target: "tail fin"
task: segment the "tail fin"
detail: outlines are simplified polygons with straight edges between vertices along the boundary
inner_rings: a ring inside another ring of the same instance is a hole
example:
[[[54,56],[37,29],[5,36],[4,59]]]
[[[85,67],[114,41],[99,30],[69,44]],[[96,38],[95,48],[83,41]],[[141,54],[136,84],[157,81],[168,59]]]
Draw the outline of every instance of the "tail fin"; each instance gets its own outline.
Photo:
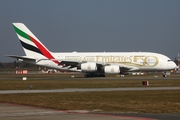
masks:
[[[26,56],[30,56],[42,58],[54,59],[54,58],[49,50],[42,44],[30,30],[22,23],[12,23],[16,32],[17,35],[20,40],[21,43],[23,47],[24,51],[26,55]]]

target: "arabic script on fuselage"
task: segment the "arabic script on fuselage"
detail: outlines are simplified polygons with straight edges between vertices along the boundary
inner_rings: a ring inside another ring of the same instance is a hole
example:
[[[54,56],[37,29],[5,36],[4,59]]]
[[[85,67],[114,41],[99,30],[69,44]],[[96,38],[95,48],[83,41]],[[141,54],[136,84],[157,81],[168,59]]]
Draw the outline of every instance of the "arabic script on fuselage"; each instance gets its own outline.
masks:
[[[115,63],[124,64],[128,63],[137,65],[146,66],[152,66],[150,67],[156,66],[159,62],[158,58],[155,56],[81,56],[83,57],[77,56],[66,56],[65,58],[66,60],[81,61],[95,62],[108,63]]]

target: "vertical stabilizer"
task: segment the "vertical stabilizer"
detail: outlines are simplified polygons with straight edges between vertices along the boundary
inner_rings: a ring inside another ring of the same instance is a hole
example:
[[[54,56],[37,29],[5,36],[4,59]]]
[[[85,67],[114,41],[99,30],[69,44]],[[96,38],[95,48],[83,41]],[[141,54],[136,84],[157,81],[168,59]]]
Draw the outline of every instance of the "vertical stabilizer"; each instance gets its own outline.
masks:
[[[19,39],[25,52],[26,56],[32,56],[38,58],[43,58],[54,59],[54,58],[51,53],[36,37],[23,23],[13,23],[14,28]]]

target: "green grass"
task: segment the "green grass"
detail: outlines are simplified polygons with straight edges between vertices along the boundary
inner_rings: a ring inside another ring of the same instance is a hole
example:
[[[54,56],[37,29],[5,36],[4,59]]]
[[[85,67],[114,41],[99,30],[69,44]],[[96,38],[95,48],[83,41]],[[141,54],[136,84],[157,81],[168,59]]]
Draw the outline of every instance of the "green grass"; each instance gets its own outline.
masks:
[[[108,88],[127,87],[142,87],[142,85],[141,85],[143,80],[148,80],[150,85],[150,86],[154,87],[159,86],[157,87],[164,86],[180,86],[180,78],[179,74],[169,76],[167,80],[166,78],[162,78],[161,74],[150,74],[143,76],[134,76],[128,75],[124,77],[116,77],[115,79],[111,79],[95,78],[84,79],[82,75],[83,74],[33,74],[21,75],[7,74],[3,74],[1,75],[0,76],[0,90],[16,90],[29,89],[29,85],[33,85],[33,89],[52,89],[71,88]],[[26,76],[28,81],[24,81],[23,82],[22,77]],[[107,75],[108,77],[106,78],[110,78],[116,75]],[[154,79],[154,75],[158,76],[158,80]],[[74,78],[70,78],[72,75],[76,77]]]
[[[149,113],[180,113],[180,90],[170,90],[166,91],[125,91],[103,92],[84,92],[62,93],[54,93],[22,94],[12,94],[0,95],[0,102],[5,102],[19,104],[36,106],[41,107],[57,109],[64,110],[91,110],[89,111],[98,110],[104,112],[128,112]]]
[[[123,91],[101,92],[83,92],[61,93],[45,93],[23,94],[0,94],[0,102],[28,105],[50,108],[62,110],[89,110],[91,111],[96,110],[108,112],[131,112],[154,113],[180,113],[180,90],[169,90],[159,91],[153,90],[155,91]],[[28,80],[23,82],[22,77],[25,75],[0,75],[0,90],[28,90],[30,85],[33,85],[33,89],[51,89],[74,88],[107,88],[130,87],[165,87],[180,86],[180,79],[179,75],[169,76],[168,79],[162,78],[154,79],[153,75],[139,76],[133,77],[135,76],[126,76],[125,78],[107,79],[98,78],[94,79],[84,79],[81,74],[76,76],[76,78],[70,78],[71,75],[67,74],[59,75],[55,74],[51,75],[47,74],[38,74],[34,75],[26,75],[28,78]],[[142,86],[142,81],[148,79],[150,86]],[[130,79],[125,79],[127,77]]]
[[[37,79],[22,81],[24,80],[18,80],[16,77],[15,80],[0,80],[0,90],[25,90],[29,89],[30,85],[33,85],[33,89],[53,89],[72,88],[110,88],[129,87],[148,87],[146,86],[142,86],[142,81],[145,79],[141,80],[135,80],[113,79],[104,79],[106,80],[100,79],[87,79],[85,80],[84,78],[76,79],[71,79],[63,78],[55,79],[47,78],[50,80],[41,80]],[[167,87],[176,86],[180,86],[180,80],[178,79],[173,80],[169,79],[158,80],[150,79],[149,80],[149,87]]]

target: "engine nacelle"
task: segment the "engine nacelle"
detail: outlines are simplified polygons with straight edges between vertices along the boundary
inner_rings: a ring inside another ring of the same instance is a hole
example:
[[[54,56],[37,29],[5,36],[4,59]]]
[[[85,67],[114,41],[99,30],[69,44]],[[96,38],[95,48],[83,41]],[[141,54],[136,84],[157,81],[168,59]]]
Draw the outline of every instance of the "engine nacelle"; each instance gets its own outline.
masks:
[[[85,63],[81,64],[81,70],[87,72],[93,72],[97,71],[97,64],[95,63]]]
[[[107,73],[112,73],[110,74],[114,73],[117,74],[118,73],[119,75],[120,71],[120,67],[118,66],[105,66],[104,68],[104,72]]]

